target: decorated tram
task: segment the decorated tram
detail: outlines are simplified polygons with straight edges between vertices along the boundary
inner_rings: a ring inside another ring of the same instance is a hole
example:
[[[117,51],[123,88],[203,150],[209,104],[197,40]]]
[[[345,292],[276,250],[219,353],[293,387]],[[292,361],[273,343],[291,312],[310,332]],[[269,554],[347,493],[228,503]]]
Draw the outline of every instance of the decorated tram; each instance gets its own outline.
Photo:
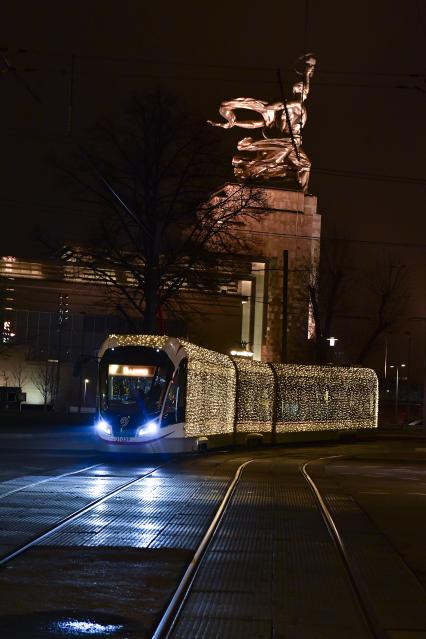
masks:
[[[365,368],[264,363],[226,355],[202,348],[184,340],[163,336],[141,335],[110,335],[99,350],[99,395],[96,427],[100,448],[112,452],[154,453],[195,451],[226,444],[269,443],[337,438],[343,433],[377,428],[378,383],[375,371]]]

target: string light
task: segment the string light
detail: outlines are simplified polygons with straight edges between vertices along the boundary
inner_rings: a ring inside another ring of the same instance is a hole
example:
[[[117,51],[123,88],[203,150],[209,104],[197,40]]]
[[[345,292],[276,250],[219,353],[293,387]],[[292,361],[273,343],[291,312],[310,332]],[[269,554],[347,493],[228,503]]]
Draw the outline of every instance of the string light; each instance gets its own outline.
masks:
[[[197,346],[185,340],[178,340],[164,336],[128,335],[111,335],[101,347],[100,356],[109,348],[130,345],[177,351],[183,348],[188,360],[187,371],[185,430],[187,436],[192,437],[233,433],[235,421],[238,432],[271,432],[275,426],[277,434],[312,431],[341,430],[377,427],[378,403],[378,380],[374,371],[366,368],[277,364],[269,364],[244,358],[232,357]]]
[[[328,366],[312,366],[272,364],[278,379],[277,398],[277,418],[276,433],[324,430],[336,430],[360,428],[373,428],[377,426],[378,397],[378,380],[374,371],[366,368],[352,368]]]
[[[188,436],[224,434],[233,432],[235,419],[236,375],[235,368],[230,357],[219,353],[202,348],[182,340],[182,344],[188,355],[188,367],[185,427]]]
[[[237,357],[233,360],[238,371],[237,417],[237,430],[241,432],[271,432],[273,423],[274,389],[274,378],[272,370],[268,364],[247,359],[242,359]]]

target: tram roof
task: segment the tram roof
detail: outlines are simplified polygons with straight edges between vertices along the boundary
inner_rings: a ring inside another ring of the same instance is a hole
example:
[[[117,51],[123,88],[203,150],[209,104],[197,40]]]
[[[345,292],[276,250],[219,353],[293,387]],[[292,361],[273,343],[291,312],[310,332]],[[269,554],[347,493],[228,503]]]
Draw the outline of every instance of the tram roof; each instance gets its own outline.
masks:
[[[227,368],[234,368],[231,358],[228,356],[193,344],[185,340],[166,336],[135,334],[137,335],[112,334],[104,341],[99,350],[98,355],[100,359],[106,351],[116,347],[137,346],[160,349],[166,353],[176,366],[185,356],[191,359],[200,359],[221,365]]]
[[[159,349],[166,353],[176,367],[185,356],[190,360],[200,360],[235,370],[235,366],[241,371],[260,373],[263,368],[266,375],[272,375],[272,368],[278,377],[299,378],[309,379],[320,375],[325,379],[340,378],[340,380],[350,379],[355,376],[364,380],[377,383],[377,375],[372,369],[361,367],[355,367],[328,365],[294,364],[284,364],[276,363],[272,364],[235,357],[210,350],[191,343],[183,339],[161,335],[127,334],[112,334],[102,343],[98,355],[100,359],[107,350],[117,347],[138,346]]]

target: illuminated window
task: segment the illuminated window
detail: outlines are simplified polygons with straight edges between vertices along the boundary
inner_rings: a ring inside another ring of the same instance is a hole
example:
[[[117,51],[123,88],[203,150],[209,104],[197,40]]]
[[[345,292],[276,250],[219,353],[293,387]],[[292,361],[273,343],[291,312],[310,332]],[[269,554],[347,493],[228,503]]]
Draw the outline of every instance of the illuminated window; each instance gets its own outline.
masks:
[[[15,337],[15,333],[13,332],[12,331],[12,325],[10,320],[6,320],[3,322],[2,341],[4,343],[8,343],[12,340],[11,339]]]

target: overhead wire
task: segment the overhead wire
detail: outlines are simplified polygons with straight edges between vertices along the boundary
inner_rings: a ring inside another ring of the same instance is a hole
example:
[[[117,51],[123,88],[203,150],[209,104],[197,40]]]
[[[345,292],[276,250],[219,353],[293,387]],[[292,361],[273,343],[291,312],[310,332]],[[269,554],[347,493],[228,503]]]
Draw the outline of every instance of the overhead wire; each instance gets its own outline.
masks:
[[[315,173],[327,175],[352,178],[375,181],[383,181],[395,183],[407,183],[425,186],[426,184],[426,178],[405,176],[397,176],[391,175],[370,173],[357,171],[346,171],[343,169],[338,169],[315,167]]]
[[[150,66],[154,65],[170,67],[176,67],[199,68],[212,70],[217,69],[221,71],[226,70],[237,71],[239,75],[242,71],[271,72],[271,79],[265,80],[257,80],[272,84],[276,82],[272,77],[276,69],[270,66],[254,65],[213,64],[201,62],[172,59],[148,58],[141,56],[117,55],[98,55],[80,54],[72,52],[71,58],[76,60],[99,63],[108,63],[115,60],[119,63],[124,61],[144,64]],[[426,74],[417,72],[377,72],[373,71],[327,70],[321,69],[316,76],[339,75],[346,77],[351,75],[369,77],[425,78]],[[17,54],[36,54],[48,57],[59,54],[69,58],[70,54],[64,51],[32,49],[18,49]],[[317,85],[331,86],[335,85],[372,88],[401,88],[393,85],[356,84],[345,82],[341,83],[316,81]],[[32,72],[40,70],[54,71],[66,75],[72,75],[72,69],[65,67],[50,67],[38,65],[40,67],[22,68],[21,72]],[[120,68],[120,76],[137,77],[147,73],[129,73]],[[201,77],[191,76],[191,79],[210,81],[212,77],[205,74]],[[307,22],[308,16],[305,17],[305,40],[307,36]],[[2,47],[0,52],[6,52],[12,50],[8,47]],[[223,81],[233,81],[223,76],[216,80]],[[284,68],[285,73],[290,73],[291,69]],[[174,76],[164,75],[160,77],[178,77],[174,74]],[[110,66],[107,73],[112,71]],[[80,70],[79,75],[84,73]]]
[[[148,64],[162,64],[166,66],[177,66],[198,67],[203,69],[208,68],[244,70],[256,70],[263,71],[268,70],[273,74],[276,68],[269,65],[244,65],[216,63],[213,64],[194,60],[180,60],[176,58],[147,58],[143,56],[131,55],[107,54],[109,55],[76,53],[75,51],[68,51],[56,49],[41,49],[37,48],[25,49],[15,49],[7,46],[5,47],[0,47],[0,53],[10,52],[20,54],[36,54],[48,57],[55,55],[62,55],[68,59],[73,55],[77,58],[83,60],[89,60],[109,62],[113,60],[142,62]],[[426,77],[426,72],[407,72],[385,71],[358,71],[345,68],[342,70],[326,70],[322,69],[319,73],[329,75],[352,75],[402,77]],[[282,68],[286,72],[292,72],[292,68]]]
[[[311,241],[316,240],[320,241],[321,239],[330,241],[368,245],[381,246],[392,246],[399,247],[420,249],[422,250],[426,248],[426,243],[419,243],[401,242],[381,240],[368,240],[321,235],[322,236],[304,235],[288,233],[266,231],[244,230],[240,229],[239,232],[254,235],[268,235],[276,237],[295,238],[303,239]]]

